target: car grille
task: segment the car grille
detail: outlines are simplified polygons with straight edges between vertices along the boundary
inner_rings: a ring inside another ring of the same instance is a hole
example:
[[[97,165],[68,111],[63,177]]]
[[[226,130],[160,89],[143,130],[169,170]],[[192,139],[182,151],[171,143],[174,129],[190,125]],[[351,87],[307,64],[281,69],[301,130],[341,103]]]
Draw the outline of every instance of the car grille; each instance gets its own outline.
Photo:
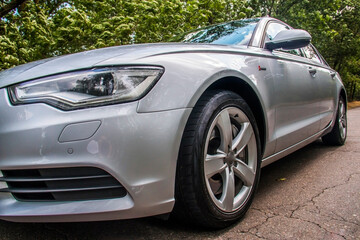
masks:
[[[2,170],[3,175],[0,179],[0,182],[7,182],[7,188],[0,189],[0,192],[7,192],[12,194],[18,201],[65,201],[88,200],[106,199],[124,197],[127,193],[125,189],[115,178],[105,171],[94,167],[74,167],[70,168],[58,168],[38,169],[16,170]]]

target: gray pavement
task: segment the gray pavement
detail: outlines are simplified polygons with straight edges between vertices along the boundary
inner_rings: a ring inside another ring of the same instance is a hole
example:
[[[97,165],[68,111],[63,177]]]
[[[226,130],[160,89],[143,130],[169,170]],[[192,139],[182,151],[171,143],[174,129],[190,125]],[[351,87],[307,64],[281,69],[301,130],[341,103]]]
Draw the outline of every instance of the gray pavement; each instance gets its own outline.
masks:
[[[219,231],[206,231],[185,227],[174,222],[159,220],[155,218],[148,218],[133,220],[84,223],[29,224],[0,221],[0,239],[133,239],[264,239],[360,239],[360,108],[348,111],[348,136],[346,144],[341,147],[327,147],[320,140],[262,169],[260,186],[252,206],[242,221],[227,229]]]

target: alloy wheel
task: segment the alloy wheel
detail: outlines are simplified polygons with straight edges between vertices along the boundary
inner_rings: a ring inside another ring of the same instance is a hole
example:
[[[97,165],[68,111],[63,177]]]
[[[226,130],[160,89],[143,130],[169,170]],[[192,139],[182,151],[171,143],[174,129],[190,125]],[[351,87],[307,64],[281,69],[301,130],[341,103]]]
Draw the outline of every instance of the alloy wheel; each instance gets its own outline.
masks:
[[[347,125],[346,110],[345,105],[343,101],[340,101],[339,104],[339,119],[338,117],[339,125],[339,129],[341,138],[344,139],[346,136]]]
[[[250,197],[255,180],[257,161],[257,148],[255,135],[250,121],[243,111],[235,107],[228,107],[219,112],[210,125],[205,144],[204,163],[204,172],[205,180],[208,192],[213,202],[221,210],[225,212],[233,212],[240,208],[246,201]]]

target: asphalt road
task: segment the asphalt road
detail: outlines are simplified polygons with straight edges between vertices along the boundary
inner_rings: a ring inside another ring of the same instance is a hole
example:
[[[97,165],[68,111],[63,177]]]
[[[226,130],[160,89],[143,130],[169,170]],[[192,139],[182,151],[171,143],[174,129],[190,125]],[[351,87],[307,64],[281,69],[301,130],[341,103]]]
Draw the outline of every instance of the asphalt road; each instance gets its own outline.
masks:
[[[335,239],[360,239],[360,108],[348,111],[348,136],[346,144],[341,147],[327,147],[320,140],[262,169],[260,186],[252,206],[243,220],[233,226],[221,231],[207,231],[188,228],[173,222],[159,220],[154,218],[120,221],[97,222],[89,223],[33,224],[13,223],[0,221],[0,239],[49,239],[53,240],[58,239],[181,239],[185,238],[194,239]]]

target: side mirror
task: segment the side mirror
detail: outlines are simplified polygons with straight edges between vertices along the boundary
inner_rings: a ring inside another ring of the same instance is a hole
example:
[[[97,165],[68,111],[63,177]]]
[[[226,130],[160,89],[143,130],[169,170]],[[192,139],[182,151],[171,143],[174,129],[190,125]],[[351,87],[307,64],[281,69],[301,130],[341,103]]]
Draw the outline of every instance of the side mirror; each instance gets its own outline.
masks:
[[[287,50],[295,49],[304,47],[310,44],[311,38],[311,36],[307,31],[299,29],[291,29],[289,30],[285,30],[281,31],[276,35],[274,39],[269,41],[265,42],[265,48],[271,50],[279,49],[281,48]]]

